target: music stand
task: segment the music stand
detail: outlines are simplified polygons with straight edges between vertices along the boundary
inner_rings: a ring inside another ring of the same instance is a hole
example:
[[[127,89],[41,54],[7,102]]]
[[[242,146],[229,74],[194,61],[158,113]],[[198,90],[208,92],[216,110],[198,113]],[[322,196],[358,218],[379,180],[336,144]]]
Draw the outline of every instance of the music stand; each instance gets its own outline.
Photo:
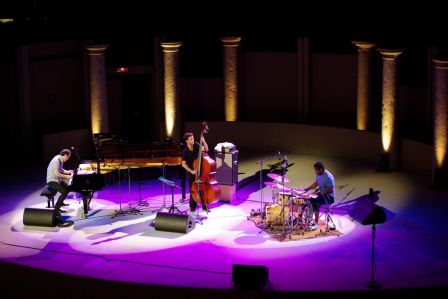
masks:
[[[128,213],[122,209],[122,202],[121,185],[121,177],[120,168],[118,167],[116,167],[116,169],[118,176],[118,188],[119,206],[119,210],[115,210],[115,212],[113,216],[110,218],[114,218],[121,215],[125,215]]]
[[[120,167],[117,167],[118,173],[119,193],[119,210],[114,212],[116,213],[110,218],[114,218],[117,216],[132,214],[134,215],[138,214],[142,215],[141,211],[138,209],[133,207],[132,205],[131,186],[130,172],[130,168],[128,165],[127,169],[128,187],[128,195],[129,199],[128,210],[122,210],[122,203],[121,184]]]
[[[184,212],[180,211],[174,204],[174,188],[177,188],[175,187],[182,189],[180,186],[176,185],[177,184],[173,181],[171,181],[163,177],[159,177],[158,180],[162,181],[162,182],[170,187],[172,198],[171,196],[172,202],[170,209],[169,207],[168,213],[173,213],[176,211],[182,214],[184,214]]]
[[[131,174],[130,172],[131,168],[129,165],[127,169],[128,171],[128,195],[129,199],[128,210],[127,212],[131,214],[138,214],[142,215],[141,211],[137,208],[133,207],[132,202],[131,182]]]

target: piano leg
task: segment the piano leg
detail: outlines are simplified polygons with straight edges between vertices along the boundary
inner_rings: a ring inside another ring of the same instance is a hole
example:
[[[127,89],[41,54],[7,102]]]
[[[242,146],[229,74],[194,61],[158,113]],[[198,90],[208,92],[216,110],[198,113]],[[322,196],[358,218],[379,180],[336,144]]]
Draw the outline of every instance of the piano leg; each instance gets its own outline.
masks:
[[[181,177],[181,181],[182,195],[182,199],[185,199],[186,197],[186,175],[185,171],[181,166],[179,169]]]
[[[84,215],[87,216],[88,212],[91,199],[93,196],[93,192],[92,194],[88,193],[89,194],[83,194],[83,201]]]

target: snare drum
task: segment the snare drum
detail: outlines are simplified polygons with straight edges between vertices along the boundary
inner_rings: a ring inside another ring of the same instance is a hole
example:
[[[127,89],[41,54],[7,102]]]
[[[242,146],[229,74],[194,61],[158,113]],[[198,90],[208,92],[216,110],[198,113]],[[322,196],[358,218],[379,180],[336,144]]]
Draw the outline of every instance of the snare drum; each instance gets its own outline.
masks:
[[[290,208],[287,206],[282,206],[277,204],[273,204],[275,205],[266,206],[266,221],[268,225],[283,225],[283,221],[288,219],[290,211]],[[283,212],[282,214],[282,210],[283,208]]]
[[[280,190],[278,193],[278,204],[281,205],[288,205],[291,203],[287,200],[290,200],[288,199],[293,197],[292,196],[290,192],[284,192]]]

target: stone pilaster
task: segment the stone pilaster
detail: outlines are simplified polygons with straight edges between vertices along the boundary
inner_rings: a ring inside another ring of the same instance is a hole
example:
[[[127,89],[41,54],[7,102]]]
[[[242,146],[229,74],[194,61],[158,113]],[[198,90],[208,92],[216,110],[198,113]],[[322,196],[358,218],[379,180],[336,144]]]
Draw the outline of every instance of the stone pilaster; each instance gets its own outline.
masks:
[[[179,141],[181,136],[180,135],[180,106],[178,97],[179,77],[179,49],[182,44],[181,42],[162,42],[161,45],[163,49],[164,65],[164,80],[165,126],[166,137],[173,140]]]
[[[434,153],[433,176],[433,185],[437,188],[444,188],[447,174],[447,161],[448,155],[447,156],[448,141],[448,59],[433,59],[434,96]]]
[[[224,96],[225,118],[226,121],[236,121],[238,118],[238,48],[241,37],[222,37],[221,40],[223,44],[224,50]]]
[[[381,170],[388,170],[391,168],[396,168],[399,166],[398,153],[398,139],[396,118],[397,114],[397,104],[399,93],[399,89],[397,73],[397,63],[399,55],[403,52],[403,49],[378,49],[382,56],[383,64],[382,87],[382,122],[381,129],[382,153],[381,165],[386,161],[386,157],[387,155],[388,166]]]
[[[370,125],[369,112],[369,105],[371,94],[371,74],[372,54],[372,50],[375,45],[374,43],[355,41],[351,42],[358,47],[358,63],[357,86],[357,130],[368,130]]]
[[[93,134],[100,133],[109,133],[108,107],[107,98],[105,57],[104,54],[108,46],[109,45],[87,45],[86,47],[89,57],[89,72],[90,92],[91,114],[91,128]]]

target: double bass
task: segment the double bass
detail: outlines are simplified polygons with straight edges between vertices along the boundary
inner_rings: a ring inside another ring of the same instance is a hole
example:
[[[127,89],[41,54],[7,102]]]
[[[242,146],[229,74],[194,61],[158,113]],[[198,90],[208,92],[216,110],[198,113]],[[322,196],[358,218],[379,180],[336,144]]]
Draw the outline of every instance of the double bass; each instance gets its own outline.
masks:
[[[193,162],[193,168],[197,170],[196,178],[193,184],[191,192],[193,200],[200,204],[207,206],[211,203],[220,199],[220,188],[215,176],[216,174],[216,164],[214,160],[209,157],[207,153],[202,150],[203,146],[202,142],[204,134],[208,133],[209,130],[207,122],[203,121],[202,125],[200,137],[198,158]]]

